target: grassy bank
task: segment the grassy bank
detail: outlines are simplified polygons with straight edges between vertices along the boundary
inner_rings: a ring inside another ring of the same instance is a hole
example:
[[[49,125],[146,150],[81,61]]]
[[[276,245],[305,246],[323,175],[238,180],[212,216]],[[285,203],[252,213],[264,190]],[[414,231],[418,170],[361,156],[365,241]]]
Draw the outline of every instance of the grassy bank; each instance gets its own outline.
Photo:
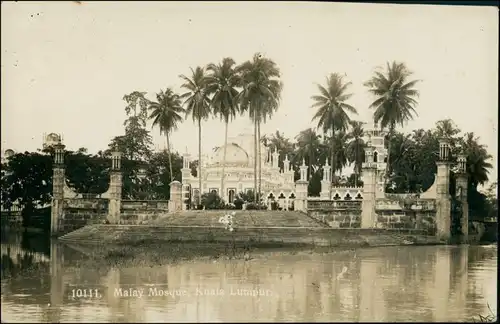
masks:
[[[346,247],[341,248],[312,246],[304,244],[292,244],[274,243],[252,244],[237,242],[233,243],[185,242],[160,242],[144,241],[125,246],[115,245],[100,246],[96,245],[92,246],[67,243],[63,244],[72,250],[77,251],[85,255],[84,261],[79,260],[79,266],[95,268],[104,268],[120,266],[125,266],[129,267],[174,264],[178,262],[197,261],[207,261],[216,262],[220,260],[231,260],[250,261],[256,258],[260,259],[270,257],[293,255],[300,255],[342,253],[351,251],[355,249]]]

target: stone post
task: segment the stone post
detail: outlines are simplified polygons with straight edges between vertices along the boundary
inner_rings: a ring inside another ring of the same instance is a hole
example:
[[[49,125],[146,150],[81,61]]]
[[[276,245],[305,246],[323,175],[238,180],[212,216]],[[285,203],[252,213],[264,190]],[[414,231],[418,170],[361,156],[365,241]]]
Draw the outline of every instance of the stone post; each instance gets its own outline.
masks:
[[[55,152],[53,168],[53,190],[51,206],[51,235],[56,235],[60,232],[62,219],[64,218],[64,191],[65,175],[64,154],[64,150],[65,146],[62,144],[56,144],[55,147]]]
[[[458,198],[462,205],[461,228],[463,236],[466,241],[468,240],[468,222],[469,218],[468,197],[468,176],[466,170],[466,157],[461,154],[458,158],[458,169],[456,181],[456,190]]]
[[[182,210],[183,199],[182,196],[182,184],[178,181],[172,181],[170,184],[170,198],[169,202],[168,207],[169,212],[177,212]]]
[[[272,168],[274,169],[278,169],[279,167],[279,154],[277,150],[275,150],[272,154]]]
[[[364,183],[363,190],[362,210],[361,219],[361,228],[371,228],[375,227],[376,221],[376,213],[375,209],[376,203],[376,180],[377,164],[373,160],[373,154],[374,148],[370,142],[368,142],[365,151],[365,156],[366,162],[362,163],[363,183]]]
[[[295,204],[294,208],[298,211],[307,212],[307,198],[308,192],[307,167],[304,159],[302,164],[300,167],[300,178],[295,184],[295,189],[296,195]]]
[[[323,167],[323,178],[321,182],[321,187],[320,198],[323,200],[331,200],[329,186],[331,186],[331,181],[330,177],[331,177],[330,171],[331,167],[330,167],[328,162],[328,158],[327,158]]]
[[[445,140],[440,140],[439,159],[437,163],[437,175],[436,184],[437,182],[436,213],[437,237],[443,241],[448,241],[451,237],[451,201],[449,191],[449,174],[450,170],[449,153],[449,143]]]
[[[108,221],[112,224],[118,224],[120,220],[121,209],[122,187],[121,159],[121,152],[112,152],[112,164],[110,176],[110,197],[108,211]]]

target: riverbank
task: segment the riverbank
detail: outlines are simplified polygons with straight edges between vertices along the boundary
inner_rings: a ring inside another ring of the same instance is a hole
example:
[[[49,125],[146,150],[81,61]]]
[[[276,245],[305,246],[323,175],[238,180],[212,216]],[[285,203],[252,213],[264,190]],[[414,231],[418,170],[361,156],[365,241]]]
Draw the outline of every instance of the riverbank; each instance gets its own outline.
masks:
[[[259,247],[269,245],[294,246],[298,245],[324,247],[357,247],[380,246],[416,245],[433,245],[444,244],[432,236],[426,236],[422,232],[411,230],[404,231],[398,230],[374,229],[339,229],[315,227],[251,227],[237,228],[232,232],[220,227],[194,226],[163,226],[141,225],[110,225],[99,224],[87,226],[58,238],[61,242],[89,245],[118,245],[135,246],[153,244],[183,243],[211,244],[246,244],[253,247]]]

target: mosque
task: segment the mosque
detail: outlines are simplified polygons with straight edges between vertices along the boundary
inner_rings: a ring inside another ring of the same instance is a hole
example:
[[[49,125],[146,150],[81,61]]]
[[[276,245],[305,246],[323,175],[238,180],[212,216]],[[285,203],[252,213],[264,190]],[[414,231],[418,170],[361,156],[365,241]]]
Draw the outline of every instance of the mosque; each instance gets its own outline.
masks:
[[[202,184],[201,193],[215,192],[219,194],[223,200],[230,203],[234,201],[238,193],[253,190],[254,184],[254,135],[249,129],[227,140],[224,186],[224,192],[220,193],[224,145],[217,147],[211,156],[202,156],[202,166],[201,170]],[[297,188],[292,167],[288,156],[283,157],[283,168],[279,167],[280,152],[272,152],[261,143],[261,155],[262,177],[261,190],[266,204],[270,208],[271,202],[275,201],[284,210],[294,209],[294,203],[297,193]],[[383,187],[387,156],[384,140],[385,133],[374,124],[365,130],[365,142],[370,142],[374,149],[373,154],[373,160],[377,167],[376,178],[376,188],[377,196],[383,196]],[[183,156],[182,181],[182,193],[185,200],[192,196],[192,201],[197,201],[200,191],[198,177],[193,176],[189,167],[192,157],[187,151]],[[332,198],[341,200],[355,198],[362,199],[363,188],[350,188],[338,186],[332,188]],[[330,167],[327,162],[323,169],[329,172],[324,172],[320,199],[325,200],[330,199],[329,186],[331,182],[329,173]],[[301,175],[300,181],[307,181],[307,166],[303,163],[301,169],[305,169],[305,176]],[[182,209],[190,208],[186,202]]]

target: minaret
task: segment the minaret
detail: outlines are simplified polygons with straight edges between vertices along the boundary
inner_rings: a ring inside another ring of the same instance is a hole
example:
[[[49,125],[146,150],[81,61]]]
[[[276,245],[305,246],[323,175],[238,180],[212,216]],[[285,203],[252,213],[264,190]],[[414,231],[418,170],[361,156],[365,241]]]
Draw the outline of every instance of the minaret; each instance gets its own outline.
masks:
[[[182,210],[188,210],[190,192],[191,190],[190,183],[189,179],[191,178],[191,170],[189,165],[190,163],[190,154],[188,153],[187,146],[185,152],[183,155],[183,166],[181,170],[182,176],[181,182],[182,188],[182,199],[183,201],[182,206]]]
[[[295,202],[296,210],[306,212],[307,210],[307,199],[308,191],[307,170],[308,168],[303,158],[303,162],[300,168],[300,179],[295,183],[295,187],[296,197]]]
[[[64,150],[65,146],[61,143],[55,144],[55,152],[53,168],[53,190],[51,206],[51,235],[57,235],[64,228],[61,228],[61,222],[64,216],[63,213],[64,191],[65,175],[64,154]]]
[[[376,221],[375,203],[376,201],[376,187],[377,164],[373,160],[373,156],[374,148],[369,140],[366,145],[365,152],[365,160],[367,161],[362,164],[363,180],[364,185],[363,186],[362,215],[361,213],[361,228],[371,228],[375,227]]]
[[[456,174],[456,187],[457,197],[460,202],[462,206],[461,225],[462,234],[464,235],[464,238],[467,242],[468,236],[468,221],[469,217],[468,204],[468,176],[466,166],[467,159],[464,155],[460,155],[457,160],[458,162],[458,171]]]
[[[328,200],[331,199],[330,194],[329,186],[331,186],[331,178],[330,180],[331,175],[330,173],[331,167],[330,167],[328,162],[328,158],[327,158],[323,167],[323,178],[321,182],[321,187],[320,198],[324,200]]]
[[[182,174],[182,182],[183,182],[191,177],[190,160],[191,157],[188,151],[186,146],[186,150],[184,154],[183,155],[183,166],[181,170]]]
[[[436,217],[437,235],[440,240],[447,241],[451,238],[451,202],[449,192],[449,174],[450,170],[449,153],[449,144],[447,140],[443,139],[439,141],[439,160],[437,163],[437,180]]]
[[[118,224],[120,220],[121,209],[122,187],[121,159],[121,152],[112,152],[112,164],[110,176],[110,191],[109,189],[110,197],[108,211],[108,219],[111,224]]]
[[[279,154],[276,148],[272,154],[272,168],[277,169],[279,168]]]

